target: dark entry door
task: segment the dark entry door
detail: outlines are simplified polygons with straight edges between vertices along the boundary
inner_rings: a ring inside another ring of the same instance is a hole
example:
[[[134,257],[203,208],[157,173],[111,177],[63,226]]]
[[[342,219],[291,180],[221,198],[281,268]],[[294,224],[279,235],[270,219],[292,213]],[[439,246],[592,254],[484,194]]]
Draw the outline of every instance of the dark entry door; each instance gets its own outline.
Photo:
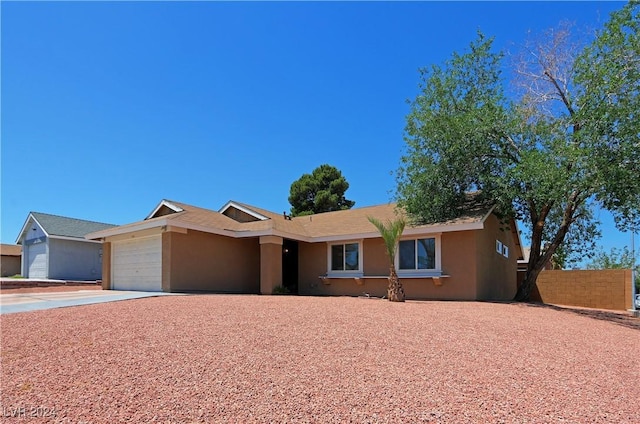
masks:
[[[283,242],[283,255],[282,259],[283,281],[283,286],[287,288],[291,293],[298,294],[298,242],[286,239]]]

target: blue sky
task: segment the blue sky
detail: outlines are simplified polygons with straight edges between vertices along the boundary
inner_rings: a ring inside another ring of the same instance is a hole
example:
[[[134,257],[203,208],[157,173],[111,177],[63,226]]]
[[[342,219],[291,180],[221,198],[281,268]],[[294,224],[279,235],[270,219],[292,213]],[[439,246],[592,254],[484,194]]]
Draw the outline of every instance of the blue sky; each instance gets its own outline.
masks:
[[[495,37],[495,48],[510,49],[525,40],[527,30],[540,31],[568,19],[579,28],[600,29],[611,11],[620,8],[623,2],[267,2],[1,2],[2,63],[1,242],[13,243],[30,210],[118,224],[142,220],[163,197],[216,210],[232,199],[279,212],[290,209],[287,199],[291,182],[325,162],[340,168],[351,185],[346,197],[356,201],[356,207],[389,202],[395,186],[395,174],[403,148],[403,130],[408,109],[407,101],[418,93],[418,68],[447,60],[453,51],[463,51],[479,30]],[[609,214],[603,213],[603,247],[629,245],[631,236],[614,231]]]

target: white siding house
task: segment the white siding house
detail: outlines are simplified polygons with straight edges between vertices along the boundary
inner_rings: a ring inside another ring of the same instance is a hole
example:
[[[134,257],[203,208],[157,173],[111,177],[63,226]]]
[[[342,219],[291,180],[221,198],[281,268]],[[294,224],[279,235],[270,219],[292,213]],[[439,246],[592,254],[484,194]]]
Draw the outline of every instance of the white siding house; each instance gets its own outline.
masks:
[[[19,235],[17,243],[22,245],[22,274],[25,278],[42,279],[81,280],[98,280],[102,278],[102,244],[98,241],[87,240],[83,237],[89,233],[114,227],[113,225],[35,212],[31,212],[28,217]]]

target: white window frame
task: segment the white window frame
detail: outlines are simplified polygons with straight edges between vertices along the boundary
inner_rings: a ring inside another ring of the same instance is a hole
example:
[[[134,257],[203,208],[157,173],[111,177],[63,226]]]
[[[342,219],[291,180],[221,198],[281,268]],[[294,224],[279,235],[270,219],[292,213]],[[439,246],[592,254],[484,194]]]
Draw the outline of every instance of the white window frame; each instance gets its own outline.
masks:
[[[357,240],[352,240],[333,242],[327,242],[327,276],[330,277],[334,276],[339,277],[359,277],[363,276],[363,239]],[[358,244],[358,270],[332,270],[332,246],[344,246],[350,244]]]
[[[411,276],[415,277],[426,276],[437,276],[442,275],[441,252],[441,234],[430,234],[406,236],[401,238],[401,241],[424,239],[433,238],[435,242],[435,269],[416,269],[408,270],[399,268],[400,257],[399,244],[396,247],[396,251],[395,266],[398,276]]]
[[[510,257],[509,256],[509,249],[507,245],[505,244],[503,244],[502,255],[506,258]]]
[[[503,243],[501,241],[497,240],[496,241],[496,252],[500,254],[503,254]]]

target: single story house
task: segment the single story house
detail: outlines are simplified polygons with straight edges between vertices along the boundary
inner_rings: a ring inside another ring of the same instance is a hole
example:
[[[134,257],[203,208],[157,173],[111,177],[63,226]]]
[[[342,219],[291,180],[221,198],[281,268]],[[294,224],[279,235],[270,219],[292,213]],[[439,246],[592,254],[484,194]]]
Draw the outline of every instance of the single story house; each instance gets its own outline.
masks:
[[[83,280],[100,280],[102,276],[102,243],[98,241],[85,239],[85,235],[89,233],[115,227],[114,225],[36,212],[30,212],[18,236],[17,243],[22,245],[22,274],[25,278],[38,279]]]
[[[6,277],[18,275],[21,273],[21,246],[8,244],[0,244],[0,277]]]
[[[389,204],[296,217],[275,213],[231,200],[216,212],[174,201],[162,200],[143,221],[90,233],[86,238],[103,242],[103,289],[114,289],[175,292],[272,293],[277,286],[287,287],[291,292],[303,295],[358,295],[385,296],[389,266],[380,234],[367,218],[372,216],[382,220],[394,219],[399,212],[394,204]],[[396,266],[408,299],[504,300],[513,298],[516,290],[517,259],[521,256],[521,245],[514,221],[504,227],[489,206],[471,208],[460,218],[436,224],[407,226],[400,242]]]

